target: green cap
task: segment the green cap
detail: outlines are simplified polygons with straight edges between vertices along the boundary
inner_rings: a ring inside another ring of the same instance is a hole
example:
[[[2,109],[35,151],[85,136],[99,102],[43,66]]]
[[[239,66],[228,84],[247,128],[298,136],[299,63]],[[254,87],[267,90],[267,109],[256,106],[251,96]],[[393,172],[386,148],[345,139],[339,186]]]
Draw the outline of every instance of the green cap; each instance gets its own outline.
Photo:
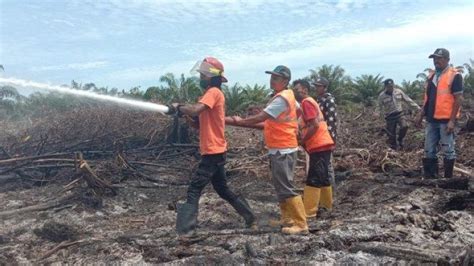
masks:
[[[266,74],[271,74],[283,77],[289,80],[291,80],[291,72],[289,68],[285,66],[281,65],[279,65],[272,71],[265,71]]]

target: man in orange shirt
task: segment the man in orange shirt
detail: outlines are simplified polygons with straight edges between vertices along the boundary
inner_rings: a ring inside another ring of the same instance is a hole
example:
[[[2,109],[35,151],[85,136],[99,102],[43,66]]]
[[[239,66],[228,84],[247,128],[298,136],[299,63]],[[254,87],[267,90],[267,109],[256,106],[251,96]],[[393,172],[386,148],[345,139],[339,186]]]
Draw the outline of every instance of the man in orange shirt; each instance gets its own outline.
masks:
[[[198,66],[195,70],[200,73],[200,85],[204,90],[204,94],[196,104],[188,105],[173,104],[169,113],[176,112],[193,117],[199,115],[199,126],[200,150],[202,158],[196,173],[194,173],[187,191],[187,199],[186,203],[177,205],[177,216],[176,229],[178,234],[182,235],[190,233],[195,229],[197,224],[198,208],[199,199],[203,190],[210,181],[218,195],[232,205],[235,210],[244,218],[247,227],[256,227],[256,219],[248,204],[244,198],[233,193],[229,188],[226,181],[226,171],[224,166],[226,162],[226,158],[227,144],[224,133],[225,125],[225,98],[220,85],[228,80],[223,75],[224,67],[216,58],[210,57],[206,57]]]
[[[257,114],[244,119],[236,116],[226,118],[226,123],[237,126],[248,127],[256,127],[263,124],[265,144],[269,152],[272,180],[280,206],[281,216],[282,233],[289,234],[308,234],[308,229],[304,207],[301,195],[298,192],[294,183],[294,175],[297,157],[298,144],[297,139],[298,126],[296,110],[297,105],[293,91],[288,89],[289,82],[291,79],[291,71],[285,66],[279,65],[272,71],[266,71],[267,74],[271,74],[270,85],[274,92],[274,96],[264,110]]]
[[[303,200],[305,208],[306,216],[308,218],[317,216],[319,205],[331,211],[333,204],[332,189],[329,171],[329,165],[331,153],[335,146],[335,144],[329,132],[327,124],[316,100],[309,96],[310,85],[308,81],[302,80],[295,80],[293,84],[295,96],[301,107],[301,122],[300,126],[301,134],[300,144],[310,156],[309,166],[309,170],[307,174],[306,185],[304,189]]]

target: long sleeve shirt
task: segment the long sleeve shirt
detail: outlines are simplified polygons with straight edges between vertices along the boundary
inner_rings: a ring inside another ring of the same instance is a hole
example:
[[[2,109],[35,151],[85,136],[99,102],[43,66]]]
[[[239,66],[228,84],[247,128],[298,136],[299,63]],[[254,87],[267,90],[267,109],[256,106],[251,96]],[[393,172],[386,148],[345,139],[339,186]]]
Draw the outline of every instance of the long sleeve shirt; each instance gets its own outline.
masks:
[[[394,114],[401,113],[403,112],[403,108],[402,103],[405,102],[411,107],[417,110],[421,109],[419,105],[416,103],[400,89],[394,87],[392,94],[388,94],[385,90],[380,93],[378,99],[378,106],[380,110],[386,117],[390,116]]]

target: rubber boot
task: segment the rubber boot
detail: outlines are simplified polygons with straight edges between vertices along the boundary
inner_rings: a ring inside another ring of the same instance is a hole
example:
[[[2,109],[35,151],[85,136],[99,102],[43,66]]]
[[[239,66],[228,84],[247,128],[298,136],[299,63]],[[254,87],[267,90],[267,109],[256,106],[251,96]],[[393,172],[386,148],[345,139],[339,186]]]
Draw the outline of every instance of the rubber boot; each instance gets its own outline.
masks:
[[[292,220],[290,211],[286,202],[287,201],[284,201],[279,203],[280,211],[280,219],[278,220],[270,220],[269,224],[271,225],[269,226],[276,227],[280,226],[285,227],[291,227],[294,223],[294,221]]]
[[[408,127],[403,127],[399,129],[398,143],[399,149],[401,149],[405,146],[404,145],[403,141],[405,137],[408,130]]]
[[[424,176],[426,178],[437,178],[438,174],[438,162],[437,158],[423,158],[423,162]]]
[[[455,159],[444,159],[444,177],[447,178],[451,178],[453,177],[453,173],[454,167]]]
[[[247,228],[251,228],[256,229],[257,227],[256,223],[256,219],[247,201],[241,195],[234,200],[235,201],[229,202],[237,212],[240,215],[244,218],[246,225]]]
[[[177,207],[177,211],[176,230],[179,236],[180,235],[185,235],[190,233],[196,228],[197,224],[198,209],[198,205],[196,204],[185,203],[183,204],[178,204]]]
[[[282,229],[282,233],[287,234],[307,234],[309,233],[306,218],[303,201],[301,196],[294,196],[296,197],[288,198],[286,201],[289,206],[290,213],[292,218],[294,222],[294,225],[290,227],[283,227]]]
[[[390,148],[394,150],[397,150],[398,146],[397,145],[397,141],[396,137],[395,132],[390,132],[388,129],[387,131],[388,138],[387,143],[388,143]]]
[[[303,201],[305,209],[306,217],[307,218],[316,217],[317,215],[318,207],[320,202],[321,190],[320,188],[309,186],[305,186],[304,188],[303,197]]]
[[[332,186],[328,186],[324,187],[321,187],[320,205],[322,207],[330,211],[333,207],[333,197]]]

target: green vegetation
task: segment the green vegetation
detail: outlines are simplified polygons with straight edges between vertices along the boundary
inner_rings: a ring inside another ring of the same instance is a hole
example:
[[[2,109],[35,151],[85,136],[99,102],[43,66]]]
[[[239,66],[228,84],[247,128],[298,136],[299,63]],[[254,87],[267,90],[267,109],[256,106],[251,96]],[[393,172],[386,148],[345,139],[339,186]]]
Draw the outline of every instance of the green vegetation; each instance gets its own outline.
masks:
[[[93,83],[82,84],[72,81],[70,87],[77,90],[91,91],[96,93],[143,100],[166,104],[177,102],[183,103],[196,102],[202,93],[199,87],[199,80],[195,77],[185,77],[183,73],[178,77],[171,73],[167,73],[159,78],[159,85],[144,89],[136,87],[125,90],[120,90],[116,88],[98,87]],[[15,87],[3,86],[0,90],[0,116],[4,119],[14,120],[50,112],[65,111],[81,106],[94,106],[110,104],[89,99],[55,93],[43,93],[38,92],[25,96],[20,95]],[[342,66],[324,65],[320,67],[309,70],[309,75],[302,78],[312,82],[321,77],[326,77],[330,83],[328,91],[334,95],[339,105],[350,106],[356,105],[373,106],[376,102],[377,96],[382,91],[384,78],[381,74],[373,75],[364,74],[354,78],[348,76]],[[223,85],[223,91],[226,98],[227,111],[229,115],[246,113],[250,107],[263,107],[269,99],[271,91],[266,85],[241,85],[236,83],[232,85]],[[396,86],[403,90],[413,99],[418,102],[422,101],[424,83],[431,69],[427,68],[416,76],[417,79],[412,81],[403,80]],[[474,95],[474,60],[470,59],[468,63],[456,68],[463,73],[465,95]]]

